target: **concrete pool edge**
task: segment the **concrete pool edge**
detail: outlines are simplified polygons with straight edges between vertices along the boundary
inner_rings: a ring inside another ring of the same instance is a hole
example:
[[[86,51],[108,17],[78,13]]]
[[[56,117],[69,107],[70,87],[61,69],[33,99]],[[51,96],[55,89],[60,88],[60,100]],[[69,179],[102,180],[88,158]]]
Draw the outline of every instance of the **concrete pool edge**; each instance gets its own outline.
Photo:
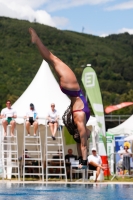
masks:
[[[68,184],[96,184],[94,185],[99,184],[105,185],[112,184],[125,184],[123,185],[128,184],[133,185],[133,182],[112,182],[114,181],[110,182],[95,182],[97,183],[93,182],[65,182],[61,181],[63,182],[59,181],[61,182],[57,181],[49,181],[47,182],[43,181],[45,182],[39,181],[23,181],[9,180],[0,180],[0,183],[4,183],[2,184],[8,183],[17,184],[15,183],[24,184],[63,184],[61,185]]]

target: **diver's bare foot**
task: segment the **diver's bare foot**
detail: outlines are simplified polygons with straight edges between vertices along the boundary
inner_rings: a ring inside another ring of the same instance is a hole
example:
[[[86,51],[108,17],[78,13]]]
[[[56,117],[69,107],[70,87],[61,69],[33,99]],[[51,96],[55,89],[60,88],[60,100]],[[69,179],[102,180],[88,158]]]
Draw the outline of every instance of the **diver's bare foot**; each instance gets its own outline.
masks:
[[[38,37],[34,29],[33,28],[29,28],[29,32],[31,36],[31,41],[34,45],[35,44]]]
[[[14,137],[14,135],[15,134],[11,133],[11,137]]]

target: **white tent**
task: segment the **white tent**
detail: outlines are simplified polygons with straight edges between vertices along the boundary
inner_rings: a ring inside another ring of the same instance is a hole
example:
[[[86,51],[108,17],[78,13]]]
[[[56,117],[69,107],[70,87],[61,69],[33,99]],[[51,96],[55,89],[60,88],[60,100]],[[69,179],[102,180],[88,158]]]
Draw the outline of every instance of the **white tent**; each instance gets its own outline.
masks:
[[[127,136],[125,139],[124,137],[124,141],[133,141],[133,135],[129,135],[131,136]]]
[[[110,129],[108,129],[108,131],[106,132],[108,132],[115,135],[128,135],[133,134],[133,115],[131,115],[128,119],[121,124],[114,128]]]

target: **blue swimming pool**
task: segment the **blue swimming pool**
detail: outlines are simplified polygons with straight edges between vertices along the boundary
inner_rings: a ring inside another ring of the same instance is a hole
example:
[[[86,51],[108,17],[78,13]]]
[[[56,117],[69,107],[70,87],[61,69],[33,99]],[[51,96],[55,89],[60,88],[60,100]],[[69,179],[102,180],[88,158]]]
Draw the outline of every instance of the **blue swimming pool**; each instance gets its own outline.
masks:
[[[0,184],[0,200],[83,200],[87,199],[94,200],[133,200],[133,185],[125,184],[127,185],[114,185],[96,184],[68,184],[64,185],[60,184],[55,184],[51,185],[51,184],[47,185],[43,184],[15,184],[8,183],[4,184]]]

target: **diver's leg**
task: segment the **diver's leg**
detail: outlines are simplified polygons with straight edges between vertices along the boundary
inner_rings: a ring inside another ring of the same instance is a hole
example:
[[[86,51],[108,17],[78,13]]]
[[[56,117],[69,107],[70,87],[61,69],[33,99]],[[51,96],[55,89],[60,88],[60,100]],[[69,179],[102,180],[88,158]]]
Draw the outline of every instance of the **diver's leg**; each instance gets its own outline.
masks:
[[[30,28],[29,27],[29,32],[31,35],[31,39],[32,43],[35,43],[38,48],[40,53],[45,61],[47,62],[53,67],[59,78],[60,84],[63,87],[67,89],[74,90],[79,90],[79,88],[80,88],[75,75],[71,69],[63,62],[49,51],[42,42],[38,36],[34,29]]]

